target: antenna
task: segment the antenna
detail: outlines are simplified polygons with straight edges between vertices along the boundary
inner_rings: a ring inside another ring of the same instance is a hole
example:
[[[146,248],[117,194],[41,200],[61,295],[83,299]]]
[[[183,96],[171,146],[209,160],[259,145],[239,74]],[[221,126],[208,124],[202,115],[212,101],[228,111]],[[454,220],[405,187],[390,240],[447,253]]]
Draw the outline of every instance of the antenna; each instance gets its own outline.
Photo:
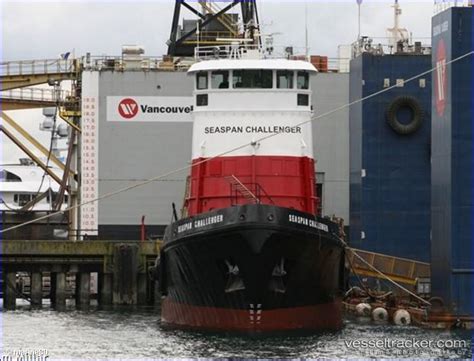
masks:
[[[309,47],[308,42],[309,44],[308,33],[308,3],[306,0],[305,5],[305,54],[307,59],[309,55]]]
[[[360,40],[361,32],[361,8],[362,0],[357,0],[358,8],[358,40]]]
[[[394,11],[394,24],[393,28],[388,28],[387,30],[390,35],[389,38],[389,45],[393,46],[396,50],[398,42],[408,42],[409,38],[407,29],[400,27],[400,15],[403,13],[397,0],[395,0],[393,5]]]

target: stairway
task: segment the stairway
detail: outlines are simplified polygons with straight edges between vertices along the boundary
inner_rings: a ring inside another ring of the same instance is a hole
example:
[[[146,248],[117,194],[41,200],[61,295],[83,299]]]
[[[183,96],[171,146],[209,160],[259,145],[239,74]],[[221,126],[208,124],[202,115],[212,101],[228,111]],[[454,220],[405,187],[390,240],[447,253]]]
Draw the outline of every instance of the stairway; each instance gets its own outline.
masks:
[[[232,176],[227,176],[223,178],[228,181],[231,185],[233,190],[235,190],[241,194],[244,198],[257,204],[261,202],[260,201],[257,196],[238,179],[235,175],[230,175]]]

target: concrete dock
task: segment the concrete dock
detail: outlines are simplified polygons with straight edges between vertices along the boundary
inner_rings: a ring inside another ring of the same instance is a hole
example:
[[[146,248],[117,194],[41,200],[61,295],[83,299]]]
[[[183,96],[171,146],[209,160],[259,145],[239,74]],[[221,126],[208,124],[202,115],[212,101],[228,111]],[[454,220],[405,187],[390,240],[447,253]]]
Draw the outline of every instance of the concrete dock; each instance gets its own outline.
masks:
[[[155,282],[148,275],[148,270],[154,263],[160,249],[161,241],[152,242],[148,241],[141,242],[99,241],[34,241],[2,240],[1,268],[3,280],[3,307],[8,310],[15,309],[17,298],[26,297],[22,293],[18,283],[17,274],[23,272],[29,274],[30,283],[29,292],[29,301],[33,307],[41,307],[43,298],[49,297],[53,307],[60,309],[66,305],[66,299],[72,295],[75,299],[76,305],[82,307],[90,305],[91,298],[96,296],[100,305],[149,305],[159,301],[155,295]],[[93,295],[91,291],[92,274],[97,274],[97,292]],[[43,289],[44,277],[49,277],[49,292],[45,293]],[[71,290],[68,281],[72,278],[75,282],[75,289]]]

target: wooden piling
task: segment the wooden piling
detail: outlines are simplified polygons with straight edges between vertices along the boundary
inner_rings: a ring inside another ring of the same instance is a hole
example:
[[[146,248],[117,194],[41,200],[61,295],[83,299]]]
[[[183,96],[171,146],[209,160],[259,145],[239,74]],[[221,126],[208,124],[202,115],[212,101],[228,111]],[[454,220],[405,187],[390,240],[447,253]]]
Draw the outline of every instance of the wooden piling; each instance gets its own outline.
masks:
[[[14,309],[16,297],[21,297],[16,285],[16,272],[32,272],[32,292],[33,304],[37,306],[41,304],[41,274],[51,273],[51,291],[49,295],[52,307],[59,308],[65,305],[68,294],[66,286],[66,274],[76,275],[77,287],[75,294],[77,305],[89,305],[92,294],[90,288],[92,281],[90,272],[97,272],[99,276],[98,300],[101,305],[115,304],[120,305],[130,305],[152,303],[156,298],[158,305],[160,300],[159,295],[154,298],[154,280],[150,280],[147,273],[147,265],[159,255],[160,242],[135,242],[95,241],[87,242],[19,240],[2,240],[2,262],[10,268],[4,268],[4,309]],[[12,286],[7,287],[7,278]],[[56,260],[51,265],[51,259]]]
[[[99,305],[107,306],[112,304],[112,279],[113,275],[110,273],[99,273],[98,278],[98,299]]]
[[[133,305],[137,304],[138,256],[138,249],[137,245],[123,244],[119,244],[114,247],[114,253],[113,257],[114,261],[113,290],[113,303],[117,305]]]
[[[76,306],[81,306],[81,307],[90,305],[90,273],[80,272],[76,274],[76,292],[75,296],[76,302]]]
[[[4,273],[4,280],[5,288],[4,286],[3,304],[3,308],[6,310],[14,310],[16,306],[16,294],[17,296],[16,287],[16,272],[8,272]]]
[[[137,301],[138,305],[146,305],[147,303],[147,275],[144,273],[139,273],[137,276],[138,281],[137,282]]]
[[[53,274],[52,275],[51,281],[52,303],[56,309],[60,310],[65,308],[67,295],[66,294],[66,272],[58,272]]]
[[[56,298],[55,300],[56,288],[56,279],[57,279],[56,275],[58,275],[54,272],[51,272],[50,275],[50,291],[49,296],[51,307],[55,308],[55,304]]]
[[[43,296],[42,291],[43,291],[42,278],[42,273],[40,272],[33,272],[31,273],[30,282],[31,306],[36,308],[40,308],[42,305],[42,300]]]

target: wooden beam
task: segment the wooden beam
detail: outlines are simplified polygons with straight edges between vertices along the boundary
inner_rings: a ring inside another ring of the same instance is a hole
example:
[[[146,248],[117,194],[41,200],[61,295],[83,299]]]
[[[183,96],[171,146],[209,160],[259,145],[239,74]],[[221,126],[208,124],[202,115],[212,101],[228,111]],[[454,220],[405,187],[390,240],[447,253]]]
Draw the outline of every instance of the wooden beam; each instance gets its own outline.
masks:
[[[17,123],[2,110],[1,116],[7,124],[8,124],[16,130],[26,139],[31,143],[41,152],[48,157],[50,151],[42,145],[33,137]],[[51,161],[64,171],[66,168],[64,164],[53,154],[49,156]],[[74,172],[70,169],[68,170],[74,174]]]
[[[0,125],[0,131],[1,131],[7,136],[24,152],[53,179],[60,185],[62,180],[35,155],[20,141],[9,131],[2,125]]]

